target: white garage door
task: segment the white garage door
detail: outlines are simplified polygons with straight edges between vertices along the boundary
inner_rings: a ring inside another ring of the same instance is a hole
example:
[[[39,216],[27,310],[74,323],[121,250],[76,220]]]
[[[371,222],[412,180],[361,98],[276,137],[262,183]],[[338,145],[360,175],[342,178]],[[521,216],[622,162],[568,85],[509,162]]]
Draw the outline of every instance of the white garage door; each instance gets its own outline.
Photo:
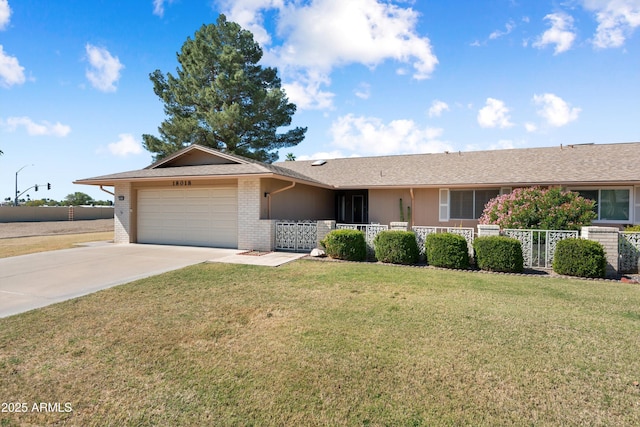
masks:
[[[144,189],[138,191],[137,241],[141,243],[220,247],[227,248],[237,248],[237,190],[234,186],[196,189],[164,189],[160,190]]]

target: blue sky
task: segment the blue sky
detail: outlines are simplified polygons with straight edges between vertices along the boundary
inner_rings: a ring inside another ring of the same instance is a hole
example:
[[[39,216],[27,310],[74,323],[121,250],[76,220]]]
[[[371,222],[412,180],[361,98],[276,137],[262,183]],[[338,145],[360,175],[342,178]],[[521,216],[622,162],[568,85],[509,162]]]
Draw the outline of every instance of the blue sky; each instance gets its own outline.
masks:
[[[52,191],[28,192],[32,199],[47,197],[59,200],[77,190],[103,200],[111,197],[92,186],[73,185],[72,180],[145,167],[151,162],[151,155],[141,147],[143,133],[155,133],[164,116],[162,105],[154,93],[148,75],[156,69],[175,74],[177,51],[203,24],[214,23],[221,12],[251,31],[264,48],[263,64],[277,67],[290,100],[298,106],[293,125],[309,127],[305,140],[298,146],[280,151],[281,160],[290,151],[300,159],[549,146],[562,144],[640,141],[640,0],[495,0],[491,1],[333,0],[143,0],[120,2],[102,0],[0,0],[0,151],[0,199],[14,196],[15,174],[20,169],[18,185],[20,191],[35,184],[52,183]]]

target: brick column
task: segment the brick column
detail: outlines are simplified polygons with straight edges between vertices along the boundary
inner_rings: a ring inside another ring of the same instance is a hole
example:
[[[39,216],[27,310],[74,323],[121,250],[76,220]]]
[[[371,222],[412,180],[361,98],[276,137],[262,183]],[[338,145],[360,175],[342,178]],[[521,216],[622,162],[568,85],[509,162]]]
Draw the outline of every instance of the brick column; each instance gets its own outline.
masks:
[[[322,247],[320,243],[326,236],[330,232],[336,227],[336,221],[330,220],[322,220],[317,222],[317,246],[318,248]]]
[[[407,231],[409,228],[409,223],[407,222],[391,222],[390,225],[389,229],[392,230],[396,230]]]
[[[598,242],[603,246],[607,260],[606,277],[613,278],[617,277],[619,269],[619,230],[614,227],[582,227],[581,234],[582,238]]]
[[[247,250],[270,251],[274,249],[274,227],[275,221],[269,220],[260,220],[261,193],[260,188],[260,178],[238,178],[238,249]]]
[[[477,225],[478,233],[478,237],[493,236],[499,236],[500,234],[500,227],[497,225]]]
[[[131,215],[133,214],[131,211],[132,202],[131,198],[132,196],[131,183],[124,183],[115,185],[114,210],[114,243],[131,243]]]

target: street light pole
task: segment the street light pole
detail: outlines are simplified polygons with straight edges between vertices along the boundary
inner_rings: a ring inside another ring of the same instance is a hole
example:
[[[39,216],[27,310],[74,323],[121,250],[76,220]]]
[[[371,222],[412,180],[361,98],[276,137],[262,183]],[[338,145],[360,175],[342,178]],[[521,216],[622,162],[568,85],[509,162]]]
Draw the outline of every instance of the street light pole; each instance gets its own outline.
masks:
[[[31,165],[25,165],[21,168],[15,173],[15,206],[18,206],[18,173],[22,170],[28,166],[34,166],[33,164]]]

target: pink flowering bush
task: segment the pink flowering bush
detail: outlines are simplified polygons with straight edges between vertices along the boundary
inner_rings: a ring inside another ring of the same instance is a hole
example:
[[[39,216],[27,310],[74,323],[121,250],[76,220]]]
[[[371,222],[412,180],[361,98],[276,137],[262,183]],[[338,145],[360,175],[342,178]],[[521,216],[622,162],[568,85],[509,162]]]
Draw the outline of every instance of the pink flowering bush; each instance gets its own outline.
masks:
[[[490,200],[486,205],[482,215],[479,219],[479,224],[495,224],[503,228],[544,229],[566,230],[577,229],[590,224],[596,217],[594,210],[595,202],[584,198],[574,192],[564,191],[559,187],[543,188],[537,186],[526,188],[517,188],[510,193],[502,195]]]

